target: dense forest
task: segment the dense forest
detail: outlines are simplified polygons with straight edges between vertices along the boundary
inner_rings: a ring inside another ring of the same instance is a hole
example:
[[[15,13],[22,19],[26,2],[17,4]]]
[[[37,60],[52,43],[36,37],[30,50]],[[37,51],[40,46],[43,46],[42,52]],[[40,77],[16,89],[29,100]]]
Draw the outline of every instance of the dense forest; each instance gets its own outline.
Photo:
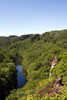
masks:
[[[18,36],[0,37],[0,100],[67,100],[67,30],[62,30],[60,31],[56,31],[46,32],[40,35],[38,34],[34,34]],[[16,83],[17,72],[16,67],[15,67],[18,62],[19,65],[19,63],[23,65],[23,68],[24,74],[28,81],[27,81],[26,85],[22,88],[17,89],[17,81]]]

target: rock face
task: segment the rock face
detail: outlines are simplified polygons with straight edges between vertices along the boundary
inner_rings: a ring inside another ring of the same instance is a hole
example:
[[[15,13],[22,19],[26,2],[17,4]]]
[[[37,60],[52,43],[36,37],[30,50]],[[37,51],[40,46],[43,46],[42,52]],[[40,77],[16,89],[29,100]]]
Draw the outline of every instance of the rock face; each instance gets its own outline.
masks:
[[[58,60],[56,56],[55,56],[52,62],[51,63],[51,67],[50,71],[49,78],[51,77],[51,70],[58,64]]]
[[[63,81],[62,77],[59,77],[59,78],[55,80],[54,85],[55,92],[58,93],[58,92],[64,85],[62,83],[62,79]]]
[[[52,62],[51,63],[51,69],[55,67],[58,63],[58,60],[56,56],[55,56]]]

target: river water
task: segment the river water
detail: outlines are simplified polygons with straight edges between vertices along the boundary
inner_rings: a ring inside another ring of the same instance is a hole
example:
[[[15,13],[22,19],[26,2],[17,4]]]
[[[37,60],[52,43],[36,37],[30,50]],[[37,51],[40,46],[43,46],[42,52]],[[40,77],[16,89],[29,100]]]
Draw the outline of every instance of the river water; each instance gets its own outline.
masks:
[[[17,88],[19,88],[23,87],[26,83],[27,81],[23,73],[23,66],[22,65],[18,65],[16,66],[17,72]]]

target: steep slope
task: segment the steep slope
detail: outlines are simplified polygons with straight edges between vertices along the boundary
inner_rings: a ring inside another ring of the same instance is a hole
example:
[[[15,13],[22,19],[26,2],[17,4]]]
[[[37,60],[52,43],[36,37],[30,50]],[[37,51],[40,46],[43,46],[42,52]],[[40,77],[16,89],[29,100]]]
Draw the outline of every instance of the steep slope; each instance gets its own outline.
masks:
[[[19,89],[11,91],[11,94],[5,99],[8,100],[31,100],[29,99],[34,100],[61,100],[62,97],[62,100],[66,100],[67,99],[66,94],[67,96],[67,86],[66,84],[67,80],[66,82],[67,74],[67,58],[66,54],[67,56],[66,50],[67,52],[67,30],[63,30],[61,31],[54,31],[45,33],[41,35],[30,35],[30,37],[24,40],[20,40],[13,43],[9,47],[9,49],[14,49],[16,46],[18,49],[18,51],[17,51],[20,56],[22,56],[23,59],[22,62],[24,70],[24,72],[28,80],[27,84],[24,87],[24,88]],[[55,93],[54,97],[50,97],[50,93],[54,94],[52,93],[55,91],[53,86],[54,86],[53,80],[58,79],[60,77],[63,76],[63,84],[64,84],[63,88],[60,89],[61,93],[61,95],[59,91],[59,93]],[[56,56],[58,60],[59,59],[57,64],[51,71],[51,78],[49,78],[50,71],[51,67],[51,63],[55,57]],[[46,95],[47,94],[49,95]]]

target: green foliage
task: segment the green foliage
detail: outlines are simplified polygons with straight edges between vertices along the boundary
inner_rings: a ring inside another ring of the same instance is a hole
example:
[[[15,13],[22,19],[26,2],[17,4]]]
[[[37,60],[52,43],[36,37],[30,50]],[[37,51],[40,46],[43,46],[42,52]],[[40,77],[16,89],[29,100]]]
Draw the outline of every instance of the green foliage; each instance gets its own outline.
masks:
[[[67,79],[66,81],[67,73],[67,52],[66,52],[61,55],[59,55],[59,60],[60,58],[59,64],[58,62],[57,66],[55,66],[52,70],[52,77],[56,78],[59,77],[63,76],[63,79],[65,80],[63,80],[66,84]]]
[[[66,87],[67,83],[67,48],[67,30],[62,30],[64,31],[55,31],[47,32],[41,35],[37,34],[25,35],[19,37],[15,36],[5,37],[0,37],[0,99],[4,100],[2,98],[8,95],[10,90],[14,89],[16,86],[16,76],[17,72],[15,66],[15,64],[23,64],[23,69],[25,73],[28,80],[27,84],[23,88],[11,91],[11,94],[5,99],[8,100],[60,100],[62,97],[62,100],[66,100],[67,98],[67,91],[66,93],[67,88],[65,91],[64,90],[61,96],[59,95],[54,96],[56,97],[50,97],[49,98],[48,93],[44,99],[39,93],[40,89],[44,89],[50,85],[51,83],[52,85],[52,80],[49,80],[49,76],[51,67],[51,63],[56,55],[59,60],[58,63],[51,71],[53,79],[55,79],[61,76],[63,76],[63,82]],[[31,96],[35,94],[37,95],[33,96]]]
[[[4,100],[2,99],[6,98],[4,97],[8,95],[10,90],[15,88],[16,86],[16,78],[17,72],[13,61],[14,61],[15,56],[15,52],[13,55],[13,51],[9,51],[9,50],[5,48],[6,49],[1,48],[0,53],[0,99]]]

